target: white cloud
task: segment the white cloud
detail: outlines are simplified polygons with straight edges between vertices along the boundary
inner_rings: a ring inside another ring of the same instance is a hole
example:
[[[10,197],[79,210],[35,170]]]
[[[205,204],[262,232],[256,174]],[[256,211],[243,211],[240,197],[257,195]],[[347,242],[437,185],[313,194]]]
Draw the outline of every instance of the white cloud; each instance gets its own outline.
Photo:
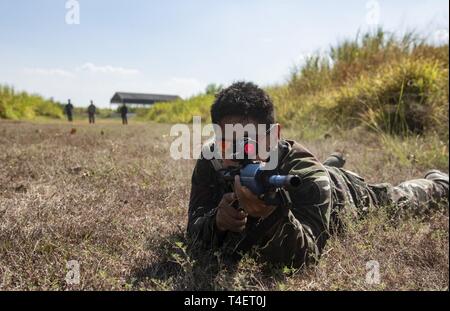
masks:
[[[165,83],[163,88],[168,90],[170,92],[181,96],[185,98],[199,93],[205,90],[207,84],[194,78],[173,77]]]
[[[123,75],[136,75],[140,73],[140,71],[136,69],[125,68],[121,67],[116,67],[111,65],[99,66],[89,62],[77,67],[73,70],[68,70],[57,68],[25,68],[25,73],[29,75],[44,76],[50,76],[72,78],[84,73],[98,74]]]
[[[29,75],[50,76],[54,76],[71,78],[75,76],[72,72],[65,70],[57,68],[25,68],[25,73]]]
[[[46,97],[52,97],[56,100],[64,102],[69,98],[78,106],[86,106],[92,98],[99,107],[105,107],[109,106],[109,101],[113,94],[118,91],[167,94],[177,95],[186,98],[204,91],[207,84],[203,81],[199,80],[195,77],[185,77],[181,76],[163,77],[154,78],[141,71],[127,68],[110,66],[99,66],[92,63],[87,63],[70,69],[52,68],[26,68],[8,77],[8,83],[11,83],[19,89],[39,93]]]
[[[138,74],[141,72],[139,70],[120,67],[116,67],[109,65],[102,66],[98,66],[92,63],[88,62],[76,68],[76,71],[81,72],[99,73],[106,74],[112,74],[129,75],[133,75]]]

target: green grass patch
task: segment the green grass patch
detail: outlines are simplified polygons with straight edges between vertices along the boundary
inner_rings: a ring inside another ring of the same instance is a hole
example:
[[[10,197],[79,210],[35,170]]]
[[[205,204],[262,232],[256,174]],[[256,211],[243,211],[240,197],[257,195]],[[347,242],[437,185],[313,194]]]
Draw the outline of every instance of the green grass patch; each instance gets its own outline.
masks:
[[[386,153],[394,156],[399,164],[406,167],[420,167],[424,169],[437,168],[444,171],[448,169],[449,157],[449,153],[448,142],[439,139],[437,135],[418,136],[399,137],[390,135],[382,134],[380,139]]]
[[[193,116],[201,116],[203,122],[206,122],[210,120],[210,108],[214,99],[214,95],[211,94],[207,95],[203,94],[203,95],[194,96],[186,100],[181,99],[174,102],[164,103],[158,103],[150,108],[145,118],[154,121],[164,123],[191,123]]]
[[[63,110],[61,106],[53,101],[45,99],[39,95],[29,94],[25,92],[16,92],[13,88],[6,86],[0,86],[0,118],[16,120],[23,119],[29,120],[39,116],[43,117],[58,118],[58,119],[63,117]]]

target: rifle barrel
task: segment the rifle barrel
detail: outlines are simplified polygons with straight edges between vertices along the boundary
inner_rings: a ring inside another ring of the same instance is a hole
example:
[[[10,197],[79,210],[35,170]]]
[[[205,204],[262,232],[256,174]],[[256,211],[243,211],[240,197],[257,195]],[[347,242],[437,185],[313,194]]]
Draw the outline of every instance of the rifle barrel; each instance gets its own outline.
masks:
[[[295,188],[299,186],[301,182],[301,178],[295,175],[272,175],[274,176],[270,176],[268,181],[270,185],[271,185],[277,188],[289,187],[293,187]]]

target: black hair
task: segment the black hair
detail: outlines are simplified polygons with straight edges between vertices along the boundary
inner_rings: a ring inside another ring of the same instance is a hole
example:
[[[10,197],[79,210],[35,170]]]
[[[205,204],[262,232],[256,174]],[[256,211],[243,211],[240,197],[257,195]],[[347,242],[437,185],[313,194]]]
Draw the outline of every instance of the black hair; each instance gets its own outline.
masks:
[[[227,116],[236,116],[249,119],[253,119],[259,123],[257,124],[265,124],[267,125],[274,124],[275,120],[274,106],[272,101],[266,92],[253,83],[240,81],[235,83],[219,92],[211,108],[211,118],[213,123],[217,124]]]

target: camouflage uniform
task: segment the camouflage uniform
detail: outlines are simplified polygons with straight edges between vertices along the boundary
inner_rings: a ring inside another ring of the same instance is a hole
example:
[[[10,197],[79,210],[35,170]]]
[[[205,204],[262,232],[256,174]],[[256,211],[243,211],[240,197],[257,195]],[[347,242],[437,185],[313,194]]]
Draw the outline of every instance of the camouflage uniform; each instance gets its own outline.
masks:
[[[68,121],[72,122],[73,120],[73,109],[74,109],[73,105],[69,102],[65,107],[65,112],[67,116],[68,120]]]
[[[95,122],[96,106],[92,104],[90,104],[87,111],[88,111],[89,123],[92,124],[90,123],[94,124]]]
[[[398,204],[405,208],[424,209],[428,208],[432,202],[437,202],[448,196],[448,176],[437,175],[439,180],[422,179],[406,182],[396,187],[386,184],[372,185],[365,183],[363,179],[357,175],[341,168],[324,166],[304,147],[293,141],[280,141],[278,171],[282,174],[294,174],[300,176],[302,180],[301,186],[294,190],[287,191],[288,202],[277,208],[270,216],[263,220],[249,217],[244,233],[219,232],[216,226],[215,219],[218,204],[225,193],[230,192],[217,171],[217,166],[213,160],[199,159],[193,172],[189,211],[188,234],[193,246],[213,250],[221,249],[225,253],[236,254],[236,250],[242,250],[241,245],[250,245],[264,258],[271,262],[298,266],[318,258],[329,236],[340,227],[342,214],[360,214],[370,209],[391,204]]]
[[[127,115],[128,113],[128,109],[126,105],[123,105],[120,109],[121,116],[122,120],[122,124],[125,125],[129,124],[128,123]]]

